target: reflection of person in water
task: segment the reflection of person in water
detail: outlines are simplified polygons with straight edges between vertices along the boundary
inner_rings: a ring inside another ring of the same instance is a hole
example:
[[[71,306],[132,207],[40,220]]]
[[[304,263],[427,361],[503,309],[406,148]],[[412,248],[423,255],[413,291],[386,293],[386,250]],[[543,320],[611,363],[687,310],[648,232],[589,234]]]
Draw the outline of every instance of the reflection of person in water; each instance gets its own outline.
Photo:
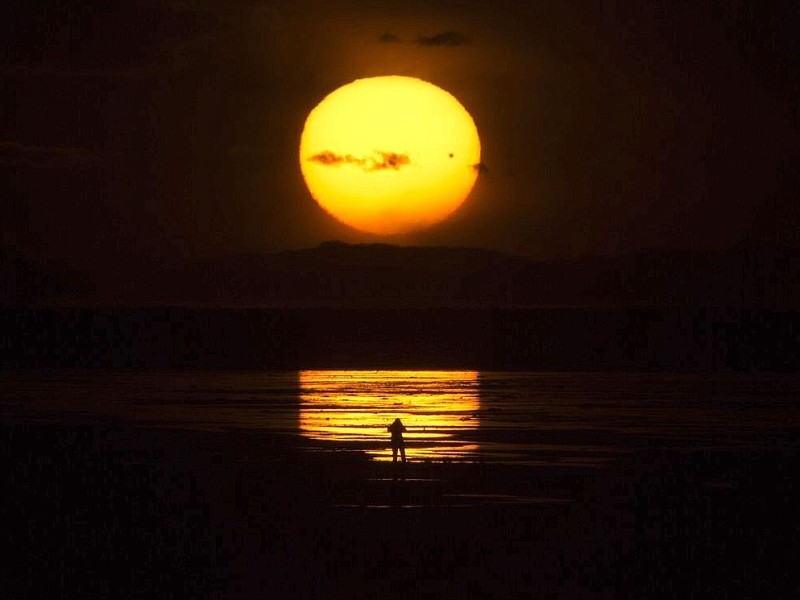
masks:
[[[397,455],[399,450],[402,462],[406,462],[405,446],[404,442],[403,433],[407,430],[400,419],[401,418],[396,418],[391,425],[387,427],[387,431],[391,432],[391,438],[393,462],[397,463]]]

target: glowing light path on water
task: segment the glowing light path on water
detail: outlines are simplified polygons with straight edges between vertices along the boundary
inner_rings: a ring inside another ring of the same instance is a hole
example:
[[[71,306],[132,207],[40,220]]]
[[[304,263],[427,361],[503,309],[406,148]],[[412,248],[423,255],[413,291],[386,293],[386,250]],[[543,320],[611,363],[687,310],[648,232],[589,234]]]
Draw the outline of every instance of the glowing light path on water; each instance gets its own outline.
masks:
[[[391,460],[390,436],[386,427],[396,418],[400,418],[407,429],[405,436],[408,460],[430,459],[435,460],[467,458],[477,451],[477,444],[464,440],[462,434],[478,427],[479,396],[477,371],[300,371],[300,432],[307,437],[345,447],[363,449],[376,460]]]

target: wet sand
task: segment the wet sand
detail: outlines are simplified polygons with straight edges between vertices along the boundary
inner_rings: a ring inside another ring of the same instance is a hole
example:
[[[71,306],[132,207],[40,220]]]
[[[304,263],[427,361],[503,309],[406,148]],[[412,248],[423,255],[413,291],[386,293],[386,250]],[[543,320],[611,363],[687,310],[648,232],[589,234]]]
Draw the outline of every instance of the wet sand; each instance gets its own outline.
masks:
[[[412,462],[402,467],[371,461],[359,451],[319,452],[300,436],[250,431],[212,432],[144,428],[115,422],[81,421],[73,414],[70,422],[45,423],[7,417],[2,425],[4,554],[7,558],[0,590],[5,598],[517,598],[789,598],[800,590],[795,574],[800,538],[797,446],[783,443],[780,450],[686,451],[655,446],[626,455],[601,468],[575,466]]]

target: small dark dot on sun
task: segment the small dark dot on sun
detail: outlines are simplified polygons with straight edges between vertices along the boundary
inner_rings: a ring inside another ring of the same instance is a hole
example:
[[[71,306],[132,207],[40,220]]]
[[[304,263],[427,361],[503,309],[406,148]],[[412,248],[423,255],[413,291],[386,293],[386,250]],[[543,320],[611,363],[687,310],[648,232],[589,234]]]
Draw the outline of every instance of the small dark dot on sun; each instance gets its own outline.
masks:
[[[454,157],[454,153],[450,152],[452,153],[449,153],[449,157],[452,158]]]

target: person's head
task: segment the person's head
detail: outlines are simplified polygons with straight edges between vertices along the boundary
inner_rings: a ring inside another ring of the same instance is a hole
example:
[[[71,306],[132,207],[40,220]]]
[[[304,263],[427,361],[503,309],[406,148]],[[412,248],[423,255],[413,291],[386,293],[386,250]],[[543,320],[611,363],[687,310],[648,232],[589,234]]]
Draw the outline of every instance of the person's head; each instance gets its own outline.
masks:
[[[402,425],[402,422],[400,418],[396,418],[394,422],[394,424]]]

